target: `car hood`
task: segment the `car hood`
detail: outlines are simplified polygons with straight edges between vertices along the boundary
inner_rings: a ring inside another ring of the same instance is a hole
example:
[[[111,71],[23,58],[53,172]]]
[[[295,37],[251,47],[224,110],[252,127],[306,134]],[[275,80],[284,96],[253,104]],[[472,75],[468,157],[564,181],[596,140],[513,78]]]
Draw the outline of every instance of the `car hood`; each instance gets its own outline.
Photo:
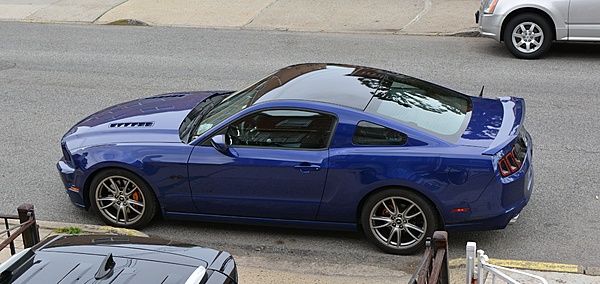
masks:
[[[49,243],[33,250],[35,253],[27,264],[28,269],[16,279],[17,283],[150,283],[184,283],[195,271],[199,270],[209,274],[215,271],[229,275],[234,264],[233,259],[230,254],[217,250],[151,238],[114,236],[103,236],[92,235],[88,236],[62,236],[56,237]],[[19,282],[22,278],[25,282]]]
[[[179,135],[179,127],[186,116],[196,105],[208,97],[223,92],[211,91],[198,92],[169,93],[135,100],[115,105],[90,115],[72,127],[63,137],[63,142],[74,148],[100,144],[106,144],[132,142],[136,143],[145,142],[181,142]]]
[[[485,153],[497,151],[507,144],[517,133],[518,127],[522,125],[524,118],[525,107],[523,99],[512,97],[500,97],[496,99],[482,98],[472,97],[473,108],[469,124],[461,137],[456,143],[458,145],[479,147],[487,149]]]

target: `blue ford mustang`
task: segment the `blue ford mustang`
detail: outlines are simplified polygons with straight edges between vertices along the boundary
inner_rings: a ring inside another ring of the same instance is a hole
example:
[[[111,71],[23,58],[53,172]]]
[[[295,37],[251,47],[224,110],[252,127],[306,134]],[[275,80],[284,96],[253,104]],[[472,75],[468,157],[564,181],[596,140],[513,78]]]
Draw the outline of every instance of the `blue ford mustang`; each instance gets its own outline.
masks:
[[[134,228],[146,226],[158,213],[165,218],[341,230],[362,230],[373,244],[388,253],[409,254],[422,250],[426,238],[438,229],[455,230],[487,230],[504,228],[526,206],[532,191],[533,177],[531,137],[524,127],[525,104],[523,99],[511,97],[493,99],[469,96],[428,82],[393,72],[361,66],[319,63],[290,66],[277,71],[241,91],[224,93],[219,91],[170,93],[123,103],[98,112],[79,122],[64,135],[61,143],[63,155],[57,166],[72,202],[79,206],[92,209],[109,225]]]

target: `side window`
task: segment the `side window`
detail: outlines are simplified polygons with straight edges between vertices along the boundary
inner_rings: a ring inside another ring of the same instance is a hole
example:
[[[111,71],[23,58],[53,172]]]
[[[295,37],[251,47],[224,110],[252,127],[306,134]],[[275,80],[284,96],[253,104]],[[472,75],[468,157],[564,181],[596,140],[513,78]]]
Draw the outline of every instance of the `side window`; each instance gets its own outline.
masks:
[[[330,139],[334,125],[336,120],[334,116],[310,111],[298,110],[268,110],[254,113],[243,118],[230,125],[227,131],[227,136],[231,145],[286,148],[315,149],[326,148]]]
[[[357,126],[353,136],[352,142],[357,145],[394,145],[398,146],[405,145],[408,139],[407,135],[401,132],[394,130],[372,123],[364,121],[360,121]]]

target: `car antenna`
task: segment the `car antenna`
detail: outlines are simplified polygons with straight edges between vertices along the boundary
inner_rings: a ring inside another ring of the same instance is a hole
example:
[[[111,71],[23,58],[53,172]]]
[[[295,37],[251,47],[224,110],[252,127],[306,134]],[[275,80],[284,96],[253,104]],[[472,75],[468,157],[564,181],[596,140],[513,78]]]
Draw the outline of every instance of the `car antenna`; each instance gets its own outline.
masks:
[[[94,277],[97,280],[112,276],[116,263],[113,258],[112,253],[109,253],[109,254],[105,256],[96,273]]]
[[[479,97],[482,97],[483,95],[485,86],[482,86],[482,88],[480,92]]]

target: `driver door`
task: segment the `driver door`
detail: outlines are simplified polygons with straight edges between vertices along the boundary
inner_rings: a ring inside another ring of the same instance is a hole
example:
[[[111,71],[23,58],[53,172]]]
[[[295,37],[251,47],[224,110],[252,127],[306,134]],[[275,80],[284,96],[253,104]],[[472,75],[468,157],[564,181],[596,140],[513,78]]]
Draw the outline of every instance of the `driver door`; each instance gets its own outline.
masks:
[[[199,213],[204,214],[263,218],[309,220],[315,220],[320,204],[328,171],[328,146],[335,120],[333,116],[310,111],[290,110],[269,110],[251,114],[233,123],[224,131],[227,143],[226,149],[220,151],[207,143],[195,147],[190,157],[189,164],[190,183],[194,202]]]

